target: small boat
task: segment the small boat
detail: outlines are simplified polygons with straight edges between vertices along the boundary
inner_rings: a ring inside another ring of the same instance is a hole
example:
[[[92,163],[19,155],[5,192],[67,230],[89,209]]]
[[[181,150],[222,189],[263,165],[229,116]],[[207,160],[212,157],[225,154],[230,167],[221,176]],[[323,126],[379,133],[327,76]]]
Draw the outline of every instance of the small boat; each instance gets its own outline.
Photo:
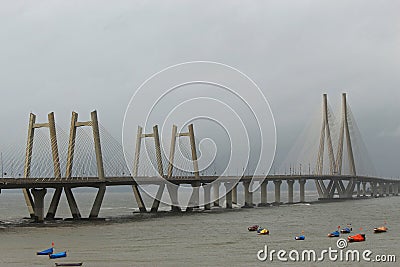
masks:
[[[78,263],[55,263],[55,266],[82,266],[83,262],[78,262],[80,263],[76,262]]]
[[[374,233],[380,233],[387,232],[388,228],[386,226],[382,226],[380,227],[374,228]]]
[[[335,231],[329,234],[328,233],[328,237],[339,237],[340,235],[339,231]]]
[[[299,235],[301,236],[297,236],[296,235],[295,240],[305,240],[305,236],[303,235]]]
[[[352,228],[349,228],[348,227],[341,229],[340,232],[343,233],[350,233],[352,230]]]
[[[259,229],[259,225],[255,225],[248,227],[248,231],[257,231]]]
[[[264,228],[263,227],[260,231],[256,231],[258,232],[258,235],[268,235],[269,234],[269,230]]]
[[[366,240],[365,234],[355,234],[357,235],[349,236],[348,237],[348,241],[351,242],[362,242]]]
[[[53,248],[49,248],[44,250],[43,250],[36,253],[38,255],[46,255],[53,254]]]
[[[51,254],[49,256],[50,259],[53,259],[65,257],[67,256],[66,251],[65,251],[63,252],[62,252]]]

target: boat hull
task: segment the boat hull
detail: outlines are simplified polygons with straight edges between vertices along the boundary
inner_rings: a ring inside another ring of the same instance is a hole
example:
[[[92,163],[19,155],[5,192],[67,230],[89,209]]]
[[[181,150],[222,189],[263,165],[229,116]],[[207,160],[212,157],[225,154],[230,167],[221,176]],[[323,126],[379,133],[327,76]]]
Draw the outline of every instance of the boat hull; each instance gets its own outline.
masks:
[[[51,254],[49,256],[50,259],[55,259],[65,257],[67,256],[67,254],[64,250],[64,252],[62,252]]]
[[[50,249],[43,250],[36,253],[38,255],[48,255],[53,254],[53,248],[48,248]]]

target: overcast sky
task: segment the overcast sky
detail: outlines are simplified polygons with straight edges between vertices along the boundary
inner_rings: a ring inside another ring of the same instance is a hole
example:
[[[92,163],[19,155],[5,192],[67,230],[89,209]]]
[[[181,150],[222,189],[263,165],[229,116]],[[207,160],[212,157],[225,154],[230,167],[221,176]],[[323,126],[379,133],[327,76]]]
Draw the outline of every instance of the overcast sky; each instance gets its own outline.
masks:
[[[151,75],[168,66],[183,62],[197,60],[215,61],[230,65],[245,73],[257,83],[269,101],[276,121],[278,142],[278,159],[284,159],[285,155],[321,104],[321,93],[327,93],[332,106],[338,105],[342,91],[349,93],[348,100],[378,174],[385,176],[399,176],[400,142],[400,1],[337,0],[333,1],[151,1],[12,1],[0,0],[0,76],[1,144],[9,143],[18,136],[25,138],[29,112],[37,113],[39,122],[45,120],[47,112],[54,111],[58,124],[68,127],[71,111],[75,109],[85,121],[93,109],[98,110],[101,123],[119,140],[125,110],[135,90]]]

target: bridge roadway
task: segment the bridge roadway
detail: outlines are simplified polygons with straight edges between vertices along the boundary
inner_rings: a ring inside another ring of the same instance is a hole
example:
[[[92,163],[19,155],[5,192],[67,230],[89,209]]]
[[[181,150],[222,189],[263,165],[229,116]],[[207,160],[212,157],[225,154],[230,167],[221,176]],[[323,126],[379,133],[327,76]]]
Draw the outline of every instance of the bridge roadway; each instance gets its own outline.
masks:
[[[103,180],[101,180],[97,177],[83,177],[61,178],[0,178],[0,189],[44,188],[58,188],[66,186],[71,188],[82,187],[118,186],[125,185],[154,185],[161,184],[163,180],[158,177],[138,177],[134,178],[131,176],[117,176],[115,177],[107,177]],[[341,175],[269,175],[267,176],[242,176],[239,181],[251,181],[254,177],[254,181],[261,181],[265,179],[268,181],[303,180],[349,180],[354,179],[361,182],[372,182],[395,183],[400,183],[400,180],[391,179],[376,177]],[[210,183],[218,179],[219,177],[219,182],[229,182],[233,181],[238,182],[237,177],[229,176],[201,176],[197,179],[189,176],[187,177],[179,177],[163,178],[175,184]]]

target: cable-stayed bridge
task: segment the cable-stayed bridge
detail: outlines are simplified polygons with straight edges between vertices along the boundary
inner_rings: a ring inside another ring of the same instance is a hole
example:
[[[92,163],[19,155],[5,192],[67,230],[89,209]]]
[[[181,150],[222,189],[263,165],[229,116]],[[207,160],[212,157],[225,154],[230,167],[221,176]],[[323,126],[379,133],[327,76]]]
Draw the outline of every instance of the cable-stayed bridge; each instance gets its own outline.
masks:
[[[98,122],[96,110],[92,112],[90,121],[78,121],[78,113],[72,112],[69,134],[56,125],[53,113],[48,114],[47,123],[37,123],[35,114],[30,114],[26,146],[11,147],[1,152],[1,168],[0,189],[22,189],[30,216],[38,221],[55,218],[62,193],[65,193],[73,218],[78,219],[82,217],[72,189],[79,187],[94,187],[98,189],[89,217],[94,218],[98,217],[107,186],[131,185],[140,212],[157,211],[164,194],[168,194],[171,210],[179,211],[184,207],[189,210],[200,206],[200,198],[205,210],[220,205],[222,184],[227,208],[232,208],[232,203],[238,203],[238,182],[243,184],[244,200],[243,207],[253,207],[253,189],[257,184],[261,192],[261,206],[267,206],[267,185],[272,181],[275,191],[275,204],[281,204],[281,184],[286,181],[288,188],[288,203],[294,203],[294,182],[299,182],[299,202],[305,202],[305,185],[307,181],[314,183],[320,199],[340,198],[345,199],[356,197],[398,195],[400,181],[376,176],[373,171],[364,171],[373,164],[363,163],[363,159],[369,159],[366,150],[344,94],[342,94],[341,119],[337,123],[328,105],[327,95],[323,95],[322,115],[318,132],[319,136],[316,148],[304,141],[302,148],[295,148],[296,152],[301,152],[300,157],[290,163],[289,172],[280,170],[280,174],[256,175],[258,174],[217,175],[215,166],[219,162],[214,162],[205,169],[199,168],[197,143],[193,124],[189,125],[186,132],[178,132],[178,127],[173,125],[168,156],[163,149],[165,145],[161,142],[157,125],[153,127],[152,132],[144,133],[142,127],[138,127],[133,155],[128,151],[124,151],[122,145]],[[153,185],[157,187],[152,206],[147,208],[143,200],[144,186]],[[191,195],[187,204],[182,204],[179,200],[179,189],[184,185],[191,185]],[[44,207],[44,199],[48,188],[55,188],[49,207]],[[312,152],[305,153],[306,149]]]

